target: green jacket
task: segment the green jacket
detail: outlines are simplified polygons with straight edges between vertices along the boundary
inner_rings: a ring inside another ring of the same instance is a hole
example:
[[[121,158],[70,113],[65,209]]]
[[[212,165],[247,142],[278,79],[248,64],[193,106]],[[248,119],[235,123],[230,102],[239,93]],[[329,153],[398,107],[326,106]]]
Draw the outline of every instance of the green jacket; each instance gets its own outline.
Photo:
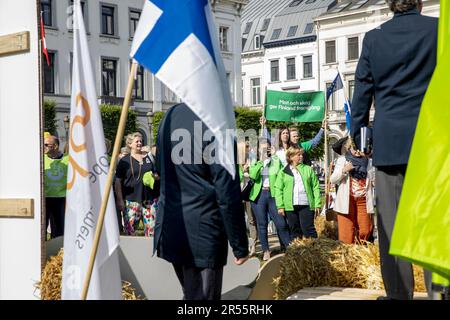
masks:
[[[243,182],[244,174],[243,170],[242,165],[239,164],[238,169],[239,167],[239,173],[240,183],[241,183]]]
[[[261,191],[262,187],[262,179],[263,161],[255,161],[250,165],[249,172],[249,176],[255,183],[250,193],[249,199],[253,202],[257,198]],[[280,161],[277,156],[273,156],[269,164],[269,180],[270,190],[272,197],[276,197],[275,196],[274,188],[278,172],[282,169],[282,165]]]
[[[68,165],[69,159],[68,155],[64,155],[59,159],[53,159],[44,154],[44,187],[45,197],[49,197],[62,198],[66,197],[67,177]]]
[[[276,205],[278,209],[283,208],[287,211],[293,211],[293,198],[294,176],[289,165],[278,173],[275,185],[275,195]],[[320,187],[318,179],[312,168],[304,164],[299,164],[297,167],[304,185],[310,207],[310,209],[321,208]]]

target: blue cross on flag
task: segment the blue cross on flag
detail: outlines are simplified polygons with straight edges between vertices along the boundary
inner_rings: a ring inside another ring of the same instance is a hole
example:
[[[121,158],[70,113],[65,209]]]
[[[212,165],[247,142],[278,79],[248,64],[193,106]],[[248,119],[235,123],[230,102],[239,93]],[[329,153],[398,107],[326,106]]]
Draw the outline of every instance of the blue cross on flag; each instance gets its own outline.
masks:
[[[218,47],[217,32],[208,0],[146,0],[134,38],[130,55],[141,65],[148,69],[162,82],[180,97],[207,126],[213,133],[217,141],[218,161],[235,177],[234,152],[232,140],[235,136],[235,124],[234,111],[225,71]]]
[[[343,88],[343,83],[339,72],[338,74],[330,86],[330,87],[327,88],[327,100],[328,102],[329,98],[334,92],[339,90]]]

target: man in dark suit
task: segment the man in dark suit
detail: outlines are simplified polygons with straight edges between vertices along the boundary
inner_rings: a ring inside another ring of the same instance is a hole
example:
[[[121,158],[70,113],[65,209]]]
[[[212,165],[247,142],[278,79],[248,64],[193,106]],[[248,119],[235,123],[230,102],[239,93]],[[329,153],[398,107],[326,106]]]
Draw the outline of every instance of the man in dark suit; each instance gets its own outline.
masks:
[[[352,111],[352,132],[356,145],[360,145],[360,128],[368,125],[370,107],[374,101],[375,111],[373,132],[373,163],[376,167],[377,217],[382,275],[387,295],[384,299],[412,299],[414,286],[413,270],[410,263],[393,256],[388,253],[406,169],[420,108],[436,64],[438,19],[420,15],[423,0],[386,0],[395,17],[367,33],[364,39],[362,51],[355,75],[356,81]]]
[[[228,240],[233,250],[236,264],[240,265],[248,259],[248,240],[246,232],[245,217],[242,205],[238,170],[234,179],[219,163],[208,164],[202,156],[212,149],[211,141],[203,141],[203,133],[208,130],[204,123],[183,103],[171,108],[164,117],[158,130],[156,159],[157,169],[160,174],[160,196],[155,228],[154,247],[160,257],[172,263],[183,290],[185,300],[219,300],[221,295],[223,268],[227,260]]]

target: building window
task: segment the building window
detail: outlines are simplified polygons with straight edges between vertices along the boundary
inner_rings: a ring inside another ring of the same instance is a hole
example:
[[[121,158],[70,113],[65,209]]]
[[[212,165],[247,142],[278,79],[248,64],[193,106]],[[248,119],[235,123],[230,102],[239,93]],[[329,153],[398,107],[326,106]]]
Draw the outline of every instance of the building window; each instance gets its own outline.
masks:
[[[101,9],[102,21],[101,19],[102,26],[101,30],[103,35],[115,35],[115,7],[111,6],[103,5],[102,4]]]
[[[312,69],[312,56],[304,56],[303,59],[303,69],[304,73],[303,74],[303,78],[310,78],[313,76]]]
[[[315,2],[317,0],[307,0],[305,4],[310,4]]]
[[[330,97],[328,101],[328,110],[337,110],[335,109],[336,103],[336,92],[334,92]],[[327,82],[326,85],[327,90],[325,91],[327,92],[329,87],[331,87],[332,83],[333,82]]]
[[[255,49],[259,49],[261,48],[260,37],[259,35],[256,35],[254,39],[255,47]]]
[[[351,102],[353,98],[355,86],[355,80],[349,80],[348,83],[348,91],[349,89],[348,96],[350,102]]]
[[[286,61],[286,70],[287,80],[291,80],[296,79],[296,73],[295,62],[295,58],[287,58]]]
[[[263,25],[261,29],[261,31],[266,31],[268,28],[270,22],[270,18],[268,18],[263,21]]]
[[[336,43],[333,39],[333,41],[326,41],[325,46],[326,44],[326,63],[335,63],[336,61]]]
[[[129,32],[130,38],[133,38],[139,21],[141,12],[137,10],[131,9],[130,8],[129,15]]]
[[[220,47],[221,51],[229,51],[228,48],[228,34],[229,28],[227,27],[221,26],[219,29],[219,33]]]
[[[294,7],[299,5],[304,0],[296,0],[292,1],[289,5],[289,7]]]
[[[277,81],[279,81],[279,60],[274,60],[270,62],[271,66],[271,80],[272,82]]]
[[[45,26],[53,26],[53,19],[52,0],[41,0],[41,7],[43,22]]]
[[[348,38],[348,60],[357,60],[359,56],[359,39],[358,37],[354,37],[352,38]]]
[[[281,30],[281,28],[277,29],[274,29],[270,40],[274,40],[278,39],[281,33],[282,28]]]
[[[252,24],[252,22],[247,22],[246,25],[245,29],[243,34],[248,34],[250,31]]]
[[[255,78],[251,79],[252,100],[252,105],[260,105],[261,103],[261,83],[260,78]]]
[[[244,51],[245,43],[246,45],[247,39],[246,38],[242,38],[242,51]]]
[[[102,59],[102,95],[105,96],[111,96],[116,97],[117,95],[116,87],[117,73],[117,60],[109,59]]]
[[[50,63],[49,67],[45,58],[45,57],[42,59],[44,79],[44,93],[54,94],[55,92],[55,59],[56,53],[54,52],[48,52],[49,59]]]
[[[295,36],[296,32],[297,32],[298,26],[291,26],[288,31],[287,37],[291,37]]]
[[[308,34],[312,33],[312,32],[314,28],[314,24],[312,23],[308,23],[305,28],[304,33],[304,34]]]
[[[136,78],[133,90],[133,97],[138,100],[144,100],[144,69],[143,67],[139,65],[137,69],[136,76]]]

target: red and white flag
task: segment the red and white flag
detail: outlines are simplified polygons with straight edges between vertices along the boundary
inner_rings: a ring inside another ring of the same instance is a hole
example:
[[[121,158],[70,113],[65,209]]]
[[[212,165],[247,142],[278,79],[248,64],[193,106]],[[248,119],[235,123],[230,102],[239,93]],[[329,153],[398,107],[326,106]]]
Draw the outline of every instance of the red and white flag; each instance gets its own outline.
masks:
[[[41,33],[42,45],[42,49],[45,56],[46,57],[47,65],[50,67],[51,64],[50,61],[46,44],[45,33],[45,29],[43,21],[42,11],[41,10],[40,23]]]

